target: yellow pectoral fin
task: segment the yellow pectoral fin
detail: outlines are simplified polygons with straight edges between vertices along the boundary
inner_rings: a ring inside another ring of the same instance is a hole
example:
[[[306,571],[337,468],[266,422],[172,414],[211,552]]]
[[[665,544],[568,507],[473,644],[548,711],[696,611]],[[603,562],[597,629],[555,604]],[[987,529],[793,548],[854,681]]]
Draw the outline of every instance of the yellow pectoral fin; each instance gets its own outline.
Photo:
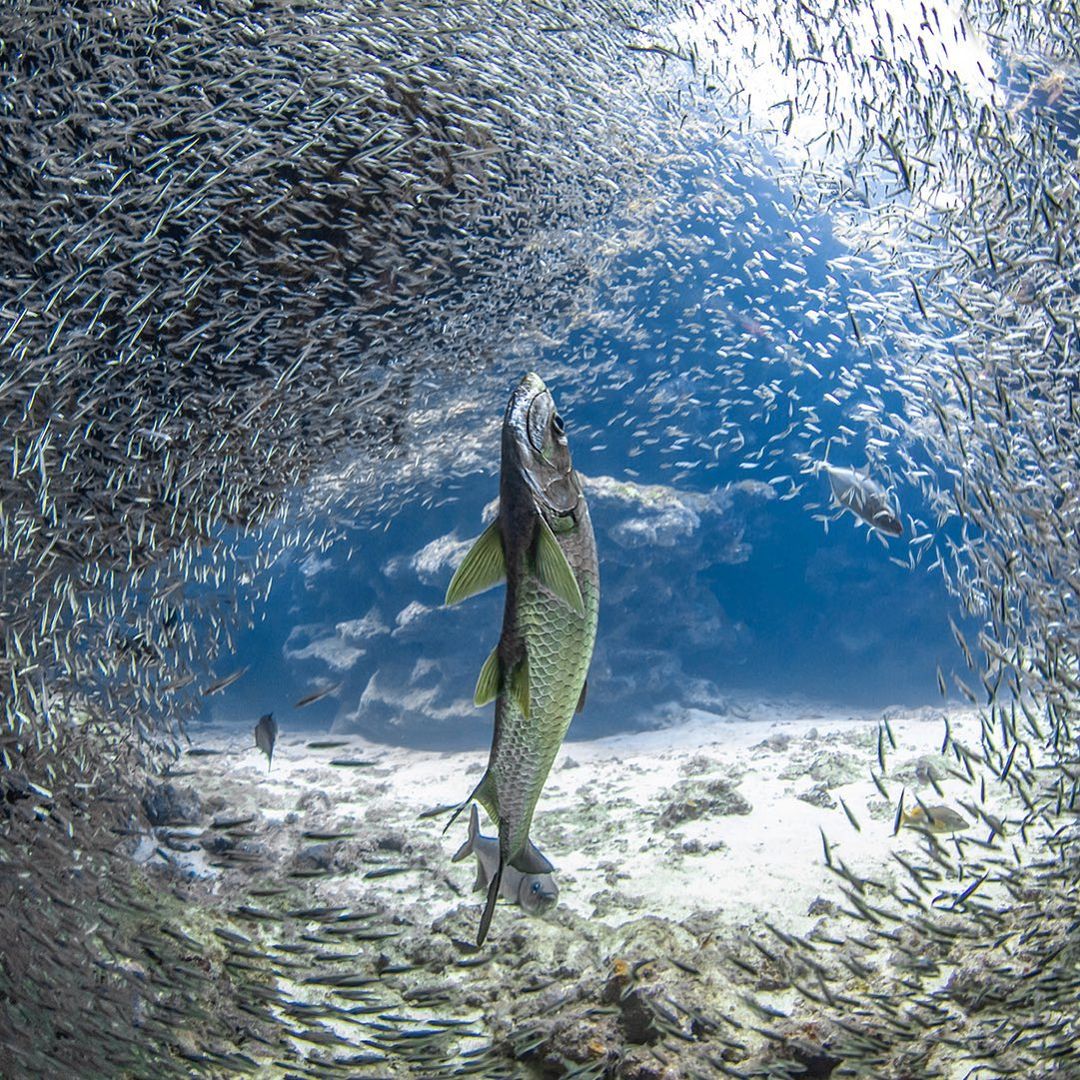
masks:
[[[449,585],[444,602],[448,606],[493,587],[506,578],[506,563],[497,518],[482,533],[457,569]]]
[[[479,706],[483,706],[496,698],[500,690],[501,674],[501,667],[497,645],[485,661],[477,681],[474,693],[474,703]],[[530,695],[527,657],[523,657],[521,661],[514,667],[510,678],[509,691],[527,719],[530,712]]]
[[[519,664],[513,670],[510,682],[510,692],[527,720],[530,715],[530,693],[528,663],[527,657],[523,657]]]
[[[482,668],[478,677],[474,693],[474,703],[478,706],[483,706],[495,699],[499,691],[500,669],[498,654],[498,645],[489,655]]]
[[[566,602],[580,614],[584,614],[584,604],[580,589],[574,573],[549,525],[540,517],[536,547],[535,570],[540,582]]]

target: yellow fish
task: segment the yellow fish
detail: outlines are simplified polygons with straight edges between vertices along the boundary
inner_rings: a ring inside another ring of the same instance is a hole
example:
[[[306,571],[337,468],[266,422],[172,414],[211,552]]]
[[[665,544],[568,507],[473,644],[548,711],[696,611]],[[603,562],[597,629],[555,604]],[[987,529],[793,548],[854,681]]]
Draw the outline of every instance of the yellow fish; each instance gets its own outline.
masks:
[[[904,811],[902,819],[904,824],[910,827],[925,829],[934,833],[949,833],[969,829],[970,823],[956,811],[944,805],[923,807],[918,806],[909,811]]]

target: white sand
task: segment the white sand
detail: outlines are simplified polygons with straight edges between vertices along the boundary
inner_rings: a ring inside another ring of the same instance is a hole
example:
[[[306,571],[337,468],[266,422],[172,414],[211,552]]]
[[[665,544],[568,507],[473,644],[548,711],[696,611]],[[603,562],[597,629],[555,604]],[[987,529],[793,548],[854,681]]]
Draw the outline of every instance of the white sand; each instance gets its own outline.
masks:
[[[945,712],[925,710],[891,716],[895,750],[885,741],[887,803],[870,779],[871,767],[877,772],[879,715],[855,715],[792,704],[756,702],[742,709],[747,721],[695,712],[679,727],[564,745],[537,810],[532,837],[557,867],[561,905],[580,915],[614,925],[649,914],[676,920],[703,909],[733,929],[764,917],[784,929],[804,934],[816,919],[808,909],[817,897],[839,898],[824,861],[821,829],[828,835],[833,854],[854,871],[888,884],[904,874],[891,852],[919,861],[923,836],[907,827],[894,836],[895,808],[902,788],[930,805],[975,801],[973,788],[943,771],[957,760],[940,758]],[[418,819],[422,810],[462,800],[478,780],[488,753],[429,753],[376,745],[358,737],[281,734],[269,776],[263,756],[247,746],[249,732],[200,732],[195,745],[232,748],[228,754],[181,761],[204,800],[218,794],[221,814],[258,813],[265,823],[278,822],[278,853],[301,848],[300,831],[351,829],[375,851],[352,873],[337,874],[311,885],[323,902],[348,903],[372,889],[401,905],[423,904],[433,921],[473,895],[473,862],[453,865],[450,858],[467,834],[465,815],[443,836],[445,817]],[[949,711],[952,737],[975,748],[980,725],[974,711]],[[379,865],[409,865],[410,873],[366,881],[361,873]],[[1014,808],[1000,802],[1002,791],[986,791],[985,810],[1005,820]],[[750,806],[749,812],[727,813],[732,796],[718,781],[727,781]],[[665,827],[660,815],[679,802],[692,817]],[[372,767],[344,768],[328,764],[342,758],[375,761]],[[796,797],[816,787],[820,800],[836,806],[817,806]],[[858,832],[838,805],[841,797],[861,825]],[[987,835],[987,826],[974,819],[967,836]],[[925,776],[929,762],[943,793],[938,795]],[[307,744],[322,739],[345,745],[315,750]]]

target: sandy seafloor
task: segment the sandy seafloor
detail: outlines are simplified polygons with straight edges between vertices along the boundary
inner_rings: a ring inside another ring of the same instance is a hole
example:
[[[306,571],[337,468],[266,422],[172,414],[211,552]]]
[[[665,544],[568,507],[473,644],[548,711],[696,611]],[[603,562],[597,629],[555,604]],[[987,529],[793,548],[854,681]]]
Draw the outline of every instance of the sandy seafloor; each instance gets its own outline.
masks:
[[[1003,786],[964,781],[955,756],[941,755],[947,720],[952,739],[975,749],[979,742],[979,716],[974,710],[935,708],[852,713],[805,703],[748,699],[731,704],[724,715],[692,711],[677,726],[563,745],[537,810],[532,837],[556,866],[560,903],[543,921],[500,901],[488,946],[496,964],[453,971],[457,996],[491,1035],[518,1030],[539,1018],[563,1029],[539,1049],[550,1076],[592,1057],[620,1055],[618,1076],[678,1078],[690,1037],[664,1052],[653,1029],[638,1043],[627,1025],[589,1028],[572,1009],[637,963],[668,965],[664,993],[719,1010],[737,1026],[763,1023],[746,1000],[749,994],[777,1011],[769,1025],[781,1026],[795,1002],[793,972],[775,954],[775,930],[807,940],[865,934],[824,860],[824,836],[834,863],[869,881],[866,899],[903,890],[905,871],[895,856],[933,868],[924,833],[906,826],[895,832],[897,801],[950,806],[971,821],[969,830],[935,839],[994,838],[986,820],[1007,822],[1016,813]],[[243,902],[249,886],[288,885],[305,904],[380,911],[407,930],[401,940],[371,949],[384,970],[396,964],[443,977],[476,933],[483,895],[472,891],[475,862],[450,862],[467,831],[466,814],[444,835],[445,816],[420,815],[468,796],[487,759],[487,751],[432,753],[378,745],[359,737],[290,732],[283,722],[271,768],[253,745],[250,727],[195,729],[192,747],[167,777],[191,824],[147,831],[134,856],[167,877],[190,878],[194,896]],[[708,1049],[734,1065],[770,1048],[768,1039],[753,1031]],[[898,960],[867,948],[860,962],[880,973]],[[673,1024],[707,1044],[706,1035],[676,1005]],[[879,772],[883,752],[885,799],[870,775]],[[942,894],[961,887],[942,878]],[[810,1042],[828,1040],[806,1028]]]

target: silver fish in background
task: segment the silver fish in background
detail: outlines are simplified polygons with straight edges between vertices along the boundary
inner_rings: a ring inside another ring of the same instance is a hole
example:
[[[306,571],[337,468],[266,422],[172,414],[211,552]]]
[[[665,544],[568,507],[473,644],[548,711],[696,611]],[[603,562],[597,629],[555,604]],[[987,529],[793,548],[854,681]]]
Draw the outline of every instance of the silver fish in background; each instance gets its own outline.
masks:
[[[544,913],[554,906],[558,897],[558,888],[551,873],[525,874],[508,865],[503,870],[498,894],[510,902],[517,904],[530,914],[538,915]],[[468,838],[452,858],[452,862],[459,862],[474,854],[477,860],[477,873],[474,889],[487,891],[499,870],[500,856],[498,839],[480,834],[478,811],[475,802],[471,807]]]
[[[294,703],[293,707],[297,709],[304,708],[315,703],[336,692],[341,689],[343,682],[339,680],[304,695]]]
[[[839,505],[849,510],[858,518],[877,531],[891,537],[900,537],[904,532],[897,507],[887,491],[870,477],[868,469],[862,471],[834,466],[827,462],[820,462],[818,468],[826,473],[833,497]]]
[[[478,705],[496,701],[494,737],[487,770],[470,797],[480,802],[499,826],[499,862],[492,877],[478,935],[478,945],[484,942],[507,866],[525,875],[547,875],[553,867],[529,840],[530,825],[539,796],[574,713],[583,707],[598,615],[599,579],[595,540],[581,482],[572,465],[564,423],[543,380],[529,372],[512,393],[503,421],[499,514],[473,546],[455,573],[445,596],[448,606],[506,580],[507,590],[501,637],[481,670],[474,697]]]

